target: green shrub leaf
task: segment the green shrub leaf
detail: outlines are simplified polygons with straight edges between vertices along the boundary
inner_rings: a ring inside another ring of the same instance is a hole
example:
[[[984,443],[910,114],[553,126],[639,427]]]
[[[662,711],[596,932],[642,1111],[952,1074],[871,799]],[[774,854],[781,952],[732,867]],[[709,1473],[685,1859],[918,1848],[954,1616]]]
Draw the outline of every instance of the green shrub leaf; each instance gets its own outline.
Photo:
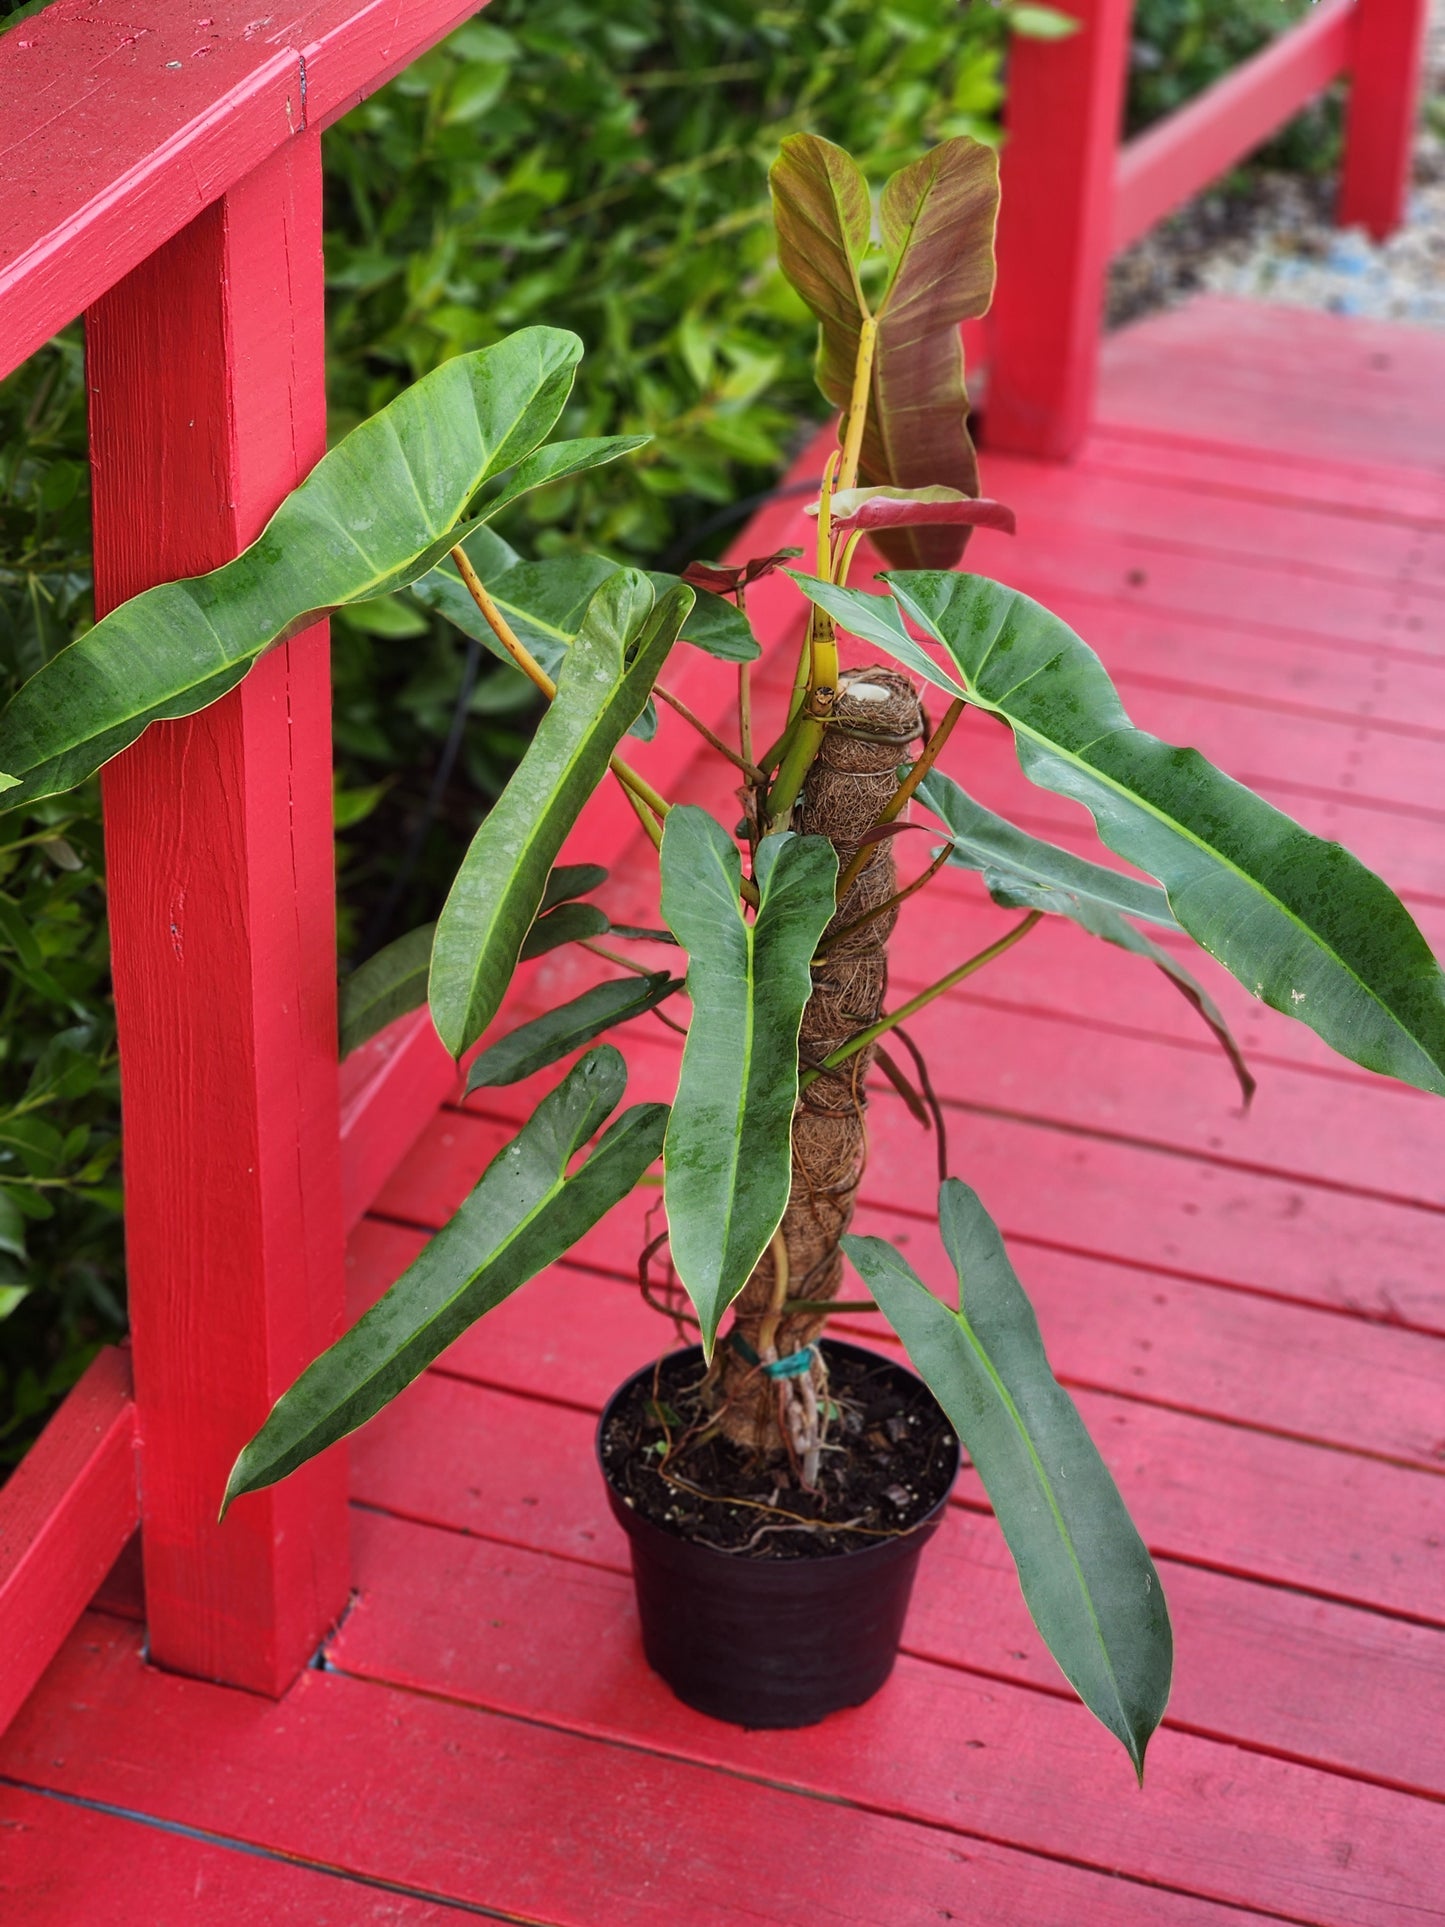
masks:
[[[1156,1569],[1077,1410],[1050,1370],[1036,1320],[991,1219],[972,1190],[950,1178],[939,1193],[943,1240],[959,1277],[959,1311],[953,1312],[935,1298],[902,1256],[881,1238],[844,1236],[844,1248],[953,1424],[982,1481],[1015,1561],[1026,1604],[1044,1640],[1086,1706],[1122,1741],[1142,1781],[1145,1750],[1167,1704],[1172,1672],[1172,1635],[1167,1607]]]
[[[798,1091],[797,1045],[803,1007],[811,990],[811,958],[835,907],[836,855],[826,839],[785,834],[767,838],[757,848],[755,877],[761,899],[754,921],[745,918],[739,898],[741,859],[736,845],[704,810],[678,805],[666,818],[661,855],[663,917],[689,957],[687,985],[693,1008],[665,1153],[665,1192],[673,1262],[700,1315],[704,1345],[710,1355],[721,1315],[746,1282],[781,1221],[791,1182],[791,1122]]]
[[[467,1200],[378,1303],[301,1375],[240,1454],[230,1475],[222,1511],[239,1495],[273,1484],[376,1414],[475,1321],[564,1253],[631,1189],[661,1151],[667,1106],[646,1103],[625,1111],[574,1175],[567,1176],[568,1162],[613,1112],[625,1091],[626,1069],[618,1051],[603,1045],[580,1061],[490,1164]]]

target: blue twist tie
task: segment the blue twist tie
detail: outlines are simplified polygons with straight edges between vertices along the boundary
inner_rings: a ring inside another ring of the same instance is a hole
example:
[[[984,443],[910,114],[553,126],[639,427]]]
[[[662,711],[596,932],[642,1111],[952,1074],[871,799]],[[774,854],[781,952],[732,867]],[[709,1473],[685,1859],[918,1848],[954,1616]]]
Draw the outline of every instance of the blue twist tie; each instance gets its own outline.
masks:
[[[816,1347],[810,1344],[785,1357],[770,1362],[763,1367],[766,1374],[772,1379],[785,1379],[801,1377],[809,1372]]]
[[[776,1380],[801,1377],[807,1374],[817,1349],[816,1344],[810,1344],[783,1358],[763,1364],[753,1346],[737,1330],[729,1334],[729,1341],[735,1350],[751,1365],[760,1367],[767,1376]]]

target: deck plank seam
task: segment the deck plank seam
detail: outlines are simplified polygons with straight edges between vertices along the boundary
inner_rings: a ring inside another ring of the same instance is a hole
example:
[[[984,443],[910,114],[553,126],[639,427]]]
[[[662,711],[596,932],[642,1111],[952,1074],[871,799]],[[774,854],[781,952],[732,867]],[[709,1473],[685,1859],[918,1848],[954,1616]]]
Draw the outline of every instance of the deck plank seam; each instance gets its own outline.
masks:
[[[244,1839],[147,1813],[143,1810],[72,1793],[0,1771],[0,1784],[84,1811],[94,1812],[179,1838],[188,1839],[241,1855],[285,1866],[300,1867],[347,1884],[439,1906],[464,1915],[506,1923],[506,1927],[562,1927],[561,1923],[543,1921],[536,1915],[519,1916],[424,1889],[357,1872],[338,1865],[271,1848]]]
[[[1059,1852],[992,1832],[904,1811],[885,1802],[845,1796],[756,1773],[677,1748],[669,1748],[636,1738],[485,1704],[436,1689],[350,1670],[333,1663],[326,1670],[353,1683],[374,1690],[408,1695],[517,1725],[672,1764],[685,1764],[720,1777],[783,1795],[862,1814],[908,1828],[920,1828],[947,1838],[962,1838],[1091,1875],[1117,1880],[1145,1889],[1234,1909],[1247,1918],[1262,1918],[1289,1927],[1327,1927],[1319,1915],[1299,1915],[1122,1870],[1119,1866]]]

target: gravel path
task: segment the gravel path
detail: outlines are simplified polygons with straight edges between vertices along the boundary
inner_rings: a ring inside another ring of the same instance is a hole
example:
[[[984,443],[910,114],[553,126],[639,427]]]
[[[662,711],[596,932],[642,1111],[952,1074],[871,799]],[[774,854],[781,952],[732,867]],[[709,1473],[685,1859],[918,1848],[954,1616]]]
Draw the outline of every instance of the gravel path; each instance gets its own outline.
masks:
[[[1115,325],[1203,290],[1445,329],[1445,0],[1434,0],[1412,191],[1405,225],[1382,245],[1373,244],[1361,229],[1339,230],[1330,221],[1334,181],[1258,169],[1243,192],[1207,191],[1119,259],[1110,273],[1109,320]]]

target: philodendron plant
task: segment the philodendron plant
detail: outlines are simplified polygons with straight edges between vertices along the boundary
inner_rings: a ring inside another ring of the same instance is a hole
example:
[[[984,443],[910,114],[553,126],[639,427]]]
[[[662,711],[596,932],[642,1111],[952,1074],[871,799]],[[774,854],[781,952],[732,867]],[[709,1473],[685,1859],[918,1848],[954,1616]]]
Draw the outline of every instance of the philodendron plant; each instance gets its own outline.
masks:
[[[549,700],[533,743],[473,841],[435,924],[393,943],[343,985],[343,1041],[350,1046],[424,1000],[440,1037],[477,1085],[517,1082],[584,1049],[402,1278],[285,1395],[235,1463],[225,1502],[276,1481],[370,1418],[474,1322],[568,1250],[661,1162],[668,1241],[708,1359],[709,1430],[776,1461],[778,1482],[815,1487],[836,1418],[817,1341],[849,1259],[947,1414],[989,1493],[1038,1628],[1081,1697],[1141,1764],[1168,1695],[1173,1644],[1158,1574],[1073,1404],[1051,1374],[1035,1320],[996,1229],[966,1183],[945,1177],[938,1212],[959,1295],[950,1305],[886,1241],[847,1232],[865,1157],[866,1076],[874,1065],[926,1116],[928,1075],[889,1053],[910,1016],[1057,916],[1169,973],[1243,1070],[1221,1015],[1153,933],[1190,934],[1259,999],[1307,1024],[1352,1061],[1445,1093],[1445,977],[1390,889],[1338,845],[1321,842],[1200,757],[1133,726],[1097,656],[1062,621],[1024,595],[957,567],[972,525],[1010,526],[1008,510],[980,498],[958,327],[989,304],[997,192],[994,154],[969,139],[951,140],[887,182],[876,215],[860,171],[838,147],[801,135],[786,142],[772,175],[780,262],[820,324],[819,382],[842,412],[840,439],[820,478],[815,546],[791,574],[808,615],[786,715],[772,744],[755,741],[749,680],[760,652],[745,614],[747,581],[790,557],[653,577],[594,556],[524,562],[488,526],[523,491],[627,454],[635,439],[545,443],[565,403],[581,344],[541,327],[446,363],[345,439],[285,502],[255,545],[216,573],[152,590],[111,614],[39,673],[0,720],[0,758],[23,801],[70,787],[160,719],[190,713],[234,686],[263,651],[328,612],[404,588],[522,670]],[[901,901],[947,863],[980,873],[995,903],[1021,913],[1002,936],[898,1008],[886,1001],[887,941]],[[941,764],[952,730],[968,707],[1006,723],[1028,780],[1085,806],[1105,846],[1155,883],[1041,841],[977,802]],[[617,927],[590,901],[605,873],[557,860],[584,804],[608,776],[622,785],[657,854],[661,931]],[[700,730],[741,788],[741,822],[668,801],[623,758],[623,738],[657,728],[660,702]],[[624,1110],[624,1057],[602,1034],[687,991],[692,1005],[674,1100]],[[516,970],[546,950],[608,934],[622,971],[517,1028],[494,1028]],[[706,650],[738,678],[734,740],[694,716],[665,685],[669,656],[684,644]],[[935,826],[935,853],[914,883],[899,887],[893,831],[919,807]],[[614,949],[659,937],[686,956],[686,980]],[[890,565],[876,590],[849,583],[865,535]],[[867,661],[841,666],[839,632],[866,644]]]

